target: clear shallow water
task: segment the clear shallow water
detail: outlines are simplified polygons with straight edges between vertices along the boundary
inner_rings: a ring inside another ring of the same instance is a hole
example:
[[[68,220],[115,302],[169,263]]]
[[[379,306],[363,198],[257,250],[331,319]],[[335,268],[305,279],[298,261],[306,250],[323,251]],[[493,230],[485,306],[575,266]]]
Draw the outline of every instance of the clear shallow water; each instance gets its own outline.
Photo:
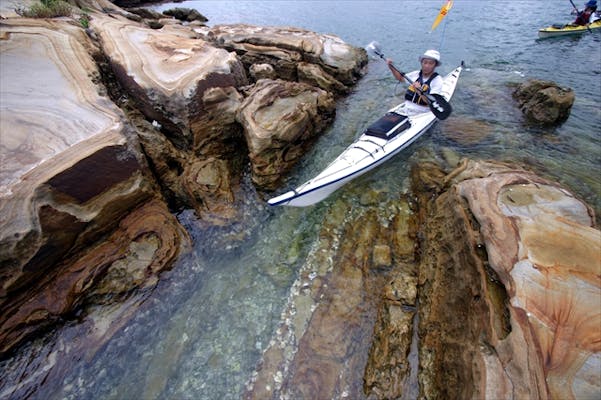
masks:
[[[190,214],[180,214],[180,219],[189,229],[195,241],[195,253],[182,259],[145,301],[139,313],[104,347],[88,358],[72,354],[69,344],[85,332],[86,325],[69,325],[55,336],[23,350],[19,356],[0,365],[6,382],[0,385],[0,398],[11,396],[18,381],[30,376],[38,383],[57,359],[70,364],[65,374],[51,375],[39,386],[32,384],[33,398],[135,399],[140,398],[237,399],[278,324],[291,286],[317,242],[320,223],[337,198],[345,197],[358,213],[363,206],[356,197],[366,189],[375,189],[394,197],[405,190],[410,162],[422,159],[443,159],[446,154],[526,163],[541,174],[560,181],[601,211],[601,107],[601,31],[579,37],[537,40],[537,28],[571,20],[569,1],[494,1],[482,2],[457,0],[449,15],[432,34],[428,30],[444,1],[192,1],[153,7],[161,10],[176,7],[193,7],[209,18],[209,25],[240,22],[263,25],[288,25],[336,35],[359,48],[375,39],[403,71],[417,68],[417,58],[427,47],[441,48],[444,63],[439,72],[447,73],[464,59],[466,67],[453,100],[455,124],[484,123],[487,128],[477,141],[454,140],[454,125],[449,120],[438,124],[408,149],[383,166],[345,186],[326,201],[310,208],[266,208],[264,203],[252,196],[245,207],[246,218],[230,231],[201,229]],[[349,96],[339,102],[336,121],[287,179],[286,188],[300,183],[316,174],[341,152],[360,131],[401,100],[402,87],[398,87],[381,61],[371,61],[368,73]],[[531,77],[553,81],[576,90],[576,101],[569,121],[555,129],[529,129],[522,125],[521,114],[511,97],[511,86]]]

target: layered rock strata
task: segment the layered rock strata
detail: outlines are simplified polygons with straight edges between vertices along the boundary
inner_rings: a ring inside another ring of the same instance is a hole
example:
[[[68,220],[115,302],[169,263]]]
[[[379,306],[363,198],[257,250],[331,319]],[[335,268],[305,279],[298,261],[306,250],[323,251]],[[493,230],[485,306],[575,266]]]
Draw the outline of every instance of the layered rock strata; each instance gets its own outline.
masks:
[[[188,239],[186,234],[157,197],[156,186],[140,151],[135,131],[122,112],[106,95],[93,57],[98,50],[82,28],[64,21],[7,19],[0,26],[1,111],[0,142],[1,165],[0,174],[0,306],[2,310],[0,321],[0,353],[4,353],[30,334],[68,314],[81,305],[88,293],[117,262],[129,273],[148,278],[171,266]],[[120,229],[128,229],[134,210],[138,210],[135,225],[139,233],[123,237],[115,244],[107,237]],[[134,262],[141,271],[134,272],[126,257],[132,246],[142,246],[148,249],[145,259]],[[81,264],[76,261],[82,254],[99,248],[98,241],[107,240],[106,246],[114,245],[120,250],[98,251]],[[151,217],[158,207],[163,209],[162,223],[154,226]],[[146,285],[148,279],[138,279],[129,289]],[[167,233],[170,226],[175,230]]]
[[[367,56],[365,50],[349,45],[336,36],[321,34],[302,29],[289,27],[264,27],[241,24],[233,25],[218,25],[211,28],[200,28],[196,29],[205,39],[220,47],[236,52],[247,68],[259,64],[267,64],[272,66],[278,78],[285,80],[305,82],[336,94],[346,93],[363,74],[362,68],[367,64]]]
[[[78,18],[85,13],[74,7],[73,19],[43,20],[24,20],[0,7],[2,14],[11,17],[0,24],[1,79],[0,182],[0,261],[1,352],[5,352],[39,328],[68,315],[90,299],[133,290],[155,282],[158,271],[171,266],[190,241],[175,219],[166,215],[162,195],[173,209],[191,208],[207,223],[225,225],[240,218],[240,181],[249,157],[252,165],[253,180],[258,187],[271,188],[291,168],[314,137],[330,123],[334,114],[334,95],[308,83],[269,81],[250,87],[247,66],[238,55],[202,38],[188,26],[161,20],[162,30],[150,29],[145,22],[103,0],[76,3],[85,10],[86,30]],[[324,82],[336,83],[321,70],[339,70],[345,86],[355,83],[366,60],[365,54],[334,37],[314,35],[303,62],[323,65],[316,68],[304,64],[303,80],[322,87]],[[113,244],[111,237],[127,227],[133,215],[141,235],[121,235],[123,243]],[[270,42],[269,53],[277,46],[286,47],[286,27],[279,36],[283,43]],[[117,276],[133,283],[126,290],[116,289]],[[162,215],[162,222],[155,225],[153,215]],[[247,27],[254,33],[260,28]]]
[[[419,274],[420,397],[428,398],[596,398],[601,391],[599,376],[601,311],[598,306],[601,302],[601,233],[596,227],[593,211],[567,190],[528,171],[497,163],[465,161],[448,176],[435,166],[414,171],[413,186],[420,199],[420,209],[424,209]]]
[[[235,113],[242,99],[235,87],[247,84],[245,73],[235,55],[209,45],[205,42],[191,37],[191,32],[178,29],[157,31],[132,23],[125,18],[96,16],[91,25],[97,33],[104,53],[120,86],[135,108],[157,128],[154,135],[143,135],[142,144],[146,155],[150,157],[152,168],[173,204],[179,207],[194,208],[199,216],[209,217],[220,213],[236,215],[232,204],[233,190],[230,184],[229,174],[239,174],[233,167],[237,162],[241,140],[241,129],[235,120]],[[220,182],[209,181],[204,177],[215,175]],[[163,144],[157,147],[157,141]]]
[[[237,115],[237,120],[242,124],[251,162],[254,182],[261,188],[276,189],[283,172],[288,171],[296,164],[319,133],[334,119],[335,105],[332,95],[321,89],[301,83],[264,79],[257,82],[242,104]]]
[[[318,35],[304,30],[294,30],[296,38],[292,43],[288,34],[291,28],[266,28],[244,25],[221,26],[217,28],[194,28],[201,34],[199,39],[192,30],[173,27],[156,31],[117,16],[107,17],[100,16],[92,19],[92,25],[119,83],[136,108],[168,138],[167,146],[157,147],[143,139],[142,143],[162,184],[163,188],[174,204],[188,208],[194,208],[201,217],[223,224],[236,218],[238,180],[247,155],[250,159],[253,181],[259,189],[272,190],[298,160],[314,137],[330,123],[334,114],[333,96],[357,81],[367,60],[364,51],[348,45],[333,36]],[[284,78],[288,81],[257,82],[256,86],[247,86],[250,77],[259,77],[266,70],[275,71],[265,76]],[[294,73],[281,74],[283,61]],[[265,42],[265,46],[256,46],[249,50],[248,42]],[[250,52],[263,63],[249,62]],[[336,78],[324,73],[324,68],[336,73]],[[232,45],[228,40],[245,42],[239,46]],[[224,39],[224,31],[237,39]],[[297,65],[302,72],[298,80]],[[258,111],[251,115],[248,110]]]

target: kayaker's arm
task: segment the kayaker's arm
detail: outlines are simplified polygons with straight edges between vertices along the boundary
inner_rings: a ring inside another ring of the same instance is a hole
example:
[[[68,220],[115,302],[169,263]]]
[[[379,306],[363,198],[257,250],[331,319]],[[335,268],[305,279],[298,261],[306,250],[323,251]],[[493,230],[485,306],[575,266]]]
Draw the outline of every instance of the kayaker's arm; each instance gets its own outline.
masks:
[[[395,78],[401,82],[405,82],[405,80],[404,78],[398,70],[394,67],[393,62],[391,59],[387,59],[386,61],[388,66],[392,73]]]

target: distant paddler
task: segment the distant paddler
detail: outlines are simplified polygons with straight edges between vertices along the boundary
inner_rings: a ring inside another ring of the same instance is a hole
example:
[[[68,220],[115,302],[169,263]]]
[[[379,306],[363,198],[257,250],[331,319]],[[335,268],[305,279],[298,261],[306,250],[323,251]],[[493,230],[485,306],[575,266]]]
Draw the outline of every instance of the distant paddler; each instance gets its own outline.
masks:
[[[573,24],[574,25],[583,26],[587,26],[591,23],[597,20],[601,19],[596,12],[597,8],[597,0],[590,0],[586,3],[583,11],[579,11],[571,0],[570,1],[574,7],[574,11],[577,16]]]

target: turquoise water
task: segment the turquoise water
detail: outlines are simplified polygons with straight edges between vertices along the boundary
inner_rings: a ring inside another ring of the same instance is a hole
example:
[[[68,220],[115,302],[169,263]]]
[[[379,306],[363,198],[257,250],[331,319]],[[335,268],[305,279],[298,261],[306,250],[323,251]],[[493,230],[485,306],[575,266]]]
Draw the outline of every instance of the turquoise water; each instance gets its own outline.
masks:
[[[165,274],[155,292],[145,295],[141,308],[129,324],[118,330],[111,341],[94,353],[82,355],[71,349],[76,338],[88,333],[91,317],[79,324],[70,324],[60,331],[24,349],[19,356],[4,362],[0,397],[17,398],[28,392],[34,398],[139,399],[234,399],[239,398],[262,353],[275,333],[292,286],[302,269],[311,268],[309,255],[316,249],[321,223],[336,200],[344,199],[353,214],[368,208],[355,197],[365,190],[377,190],[392,198],[406,190],[409,164],[418,160],[466,156],[511,161],[527,165],[543,175],[559,181],[601,211],[601,137],[601,32],[575,37],[537,40],[537,28],[572,19],[570,1],[456,1],[449,15],[432,34],[428,31],[443,1],[198,1],[160,5],[153,8],[193,7],[209,18],[209,25],[240,22],[263,25],[288,25],[336,35],[359,48],[376,39],[386,53],[403,71],[417,68],[417,56],[430,47],[440,48],[443,58],[442,74],[464,61],[466,65],[453,100],[453,119],[438,124],[408,149],[383,166],[350,183],[322,203],[308,208],[268,208],[250,189],[244,219],[230,229],[205,228],[188,212],[178,216],[190,231],[195,243],[194,253],[182,259],[173,270]],[[360,131],[401,100],[402,87],[397,85],[382,62],[373,59],[364,78],[349,96],[339,102],[336,121],[286,180],[282,191],[315,175],[350,143]],[[569,120],[558,128],[526,128],[511,96],[511,86],[530,78],[550,80],[575,89],[576,100]],[[462,127],[479,126],[474,139],[461,137]]]

